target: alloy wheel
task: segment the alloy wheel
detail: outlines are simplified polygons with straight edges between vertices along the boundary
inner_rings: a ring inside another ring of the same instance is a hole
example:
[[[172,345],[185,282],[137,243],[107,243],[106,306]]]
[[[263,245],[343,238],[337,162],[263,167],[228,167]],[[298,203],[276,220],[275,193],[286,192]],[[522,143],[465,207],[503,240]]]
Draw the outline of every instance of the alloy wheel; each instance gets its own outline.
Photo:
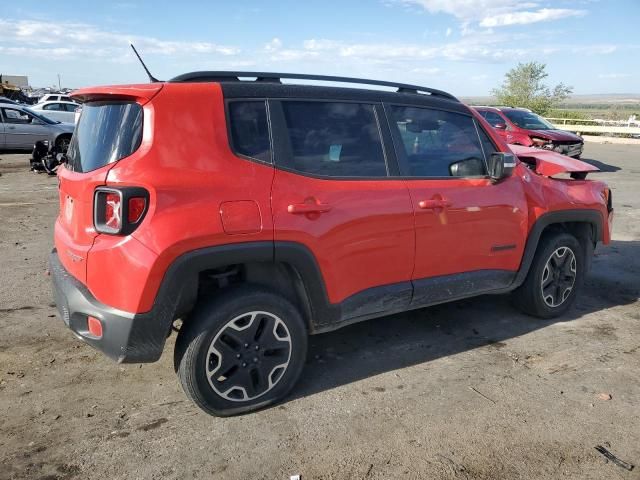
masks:
[[[220,396],[226,400],[240,402],[252,400],[265,394],[274,388],[282,378],[289,364],[291,356],[291,336],[285,323],[276,315],[263,311],[252,311],[236,316],[222,327],[211,342],[205,360],[206,376],[211,387]]]
[[[559,247],[550,256],[545,265],[542,276],[541,285],[541,290],[544,301],[546,305],[552,308],[558,307],[564,303],[569,296],[574,286],[576,278],[576,258],[574,252],[568,247]]]

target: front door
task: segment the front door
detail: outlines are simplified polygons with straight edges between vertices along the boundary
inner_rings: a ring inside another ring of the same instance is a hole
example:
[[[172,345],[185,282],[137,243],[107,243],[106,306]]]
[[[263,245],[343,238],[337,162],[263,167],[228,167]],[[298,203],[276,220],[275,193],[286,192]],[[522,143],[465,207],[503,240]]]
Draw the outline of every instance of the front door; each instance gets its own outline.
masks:
[[[408,306],[411,298],[411,274],[414,262],[414,237],[413,212],[407,187],[401,179],[390,179],[385,148],[391,148],[391,140],[383,141],[378,119],[383,117],[381,106],[371,103],[283,100],[270,102],[270,107],[276,152],[276,170],[272,192],[272,203],[277,259],[280,242],[292,242],[305,247],[315,258],[320,269],[329,303],[339,307],[341,319],[371,315],[377,312],[402,310]],[[319,324],[330,320],[318,318]]]
[[[22,110],[17,108],[5,107],[1,107],[2,115],[5,126],[5,136],[6,148],[32,148],[37,140],[43,140],[48,138],[49,131],[42,121]]]
[[[415,268],[412,277],[416,291],[414,297],[414,302],[431,303],[452,299],[487,290],[499,289],[508,285],[519,267],[526,237],[527,205],[519,178],[511,177],[494,184],[486,175],[486,156],[495,151],[495,147],[487,135],[470,115],[423,108],[387,105],[387,109],[401,167],[406,178],[415,214],[416,250]]]

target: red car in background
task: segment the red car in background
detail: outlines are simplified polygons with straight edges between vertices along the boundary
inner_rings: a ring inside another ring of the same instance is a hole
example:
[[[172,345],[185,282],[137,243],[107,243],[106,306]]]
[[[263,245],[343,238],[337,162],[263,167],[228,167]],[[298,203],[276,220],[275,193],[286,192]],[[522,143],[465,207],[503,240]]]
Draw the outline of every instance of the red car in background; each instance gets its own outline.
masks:
[[[507,107],[472,107],[477,110],[507,143],[552,150],[578,159],[583,152],[583,140],[580,136],[568,131],[560,130],[542,117],[527,109]]]

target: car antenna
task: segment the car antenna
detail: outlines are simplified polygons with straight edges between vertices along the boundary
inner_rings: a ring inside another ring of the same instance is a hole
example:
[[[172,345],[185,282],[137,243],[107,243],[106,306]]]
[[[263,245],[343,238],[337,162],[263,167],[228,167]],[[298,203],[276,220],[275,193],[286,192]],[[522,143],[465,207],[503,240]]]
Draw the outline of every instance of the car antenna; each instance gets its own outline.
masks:
[[[134,46],[131,42],[130,45],[135,54],[142,65],[148,76],[151,83],[156,83],[160,81],[152,75],[144,62]]]

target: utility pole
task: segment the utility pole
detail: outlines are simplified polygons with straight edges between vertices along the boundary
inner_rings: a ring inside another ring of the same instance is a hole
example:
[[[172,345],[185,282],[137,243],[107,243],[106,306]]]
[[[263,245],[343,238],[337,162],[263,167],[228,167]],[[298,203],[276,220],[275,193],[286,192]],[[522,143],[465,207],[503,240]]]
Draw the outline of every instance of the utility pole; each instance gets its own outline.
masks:
[[[57,74],[58,80],[59,91],[60,89],[61,91],[61,83],[60,74]]]

